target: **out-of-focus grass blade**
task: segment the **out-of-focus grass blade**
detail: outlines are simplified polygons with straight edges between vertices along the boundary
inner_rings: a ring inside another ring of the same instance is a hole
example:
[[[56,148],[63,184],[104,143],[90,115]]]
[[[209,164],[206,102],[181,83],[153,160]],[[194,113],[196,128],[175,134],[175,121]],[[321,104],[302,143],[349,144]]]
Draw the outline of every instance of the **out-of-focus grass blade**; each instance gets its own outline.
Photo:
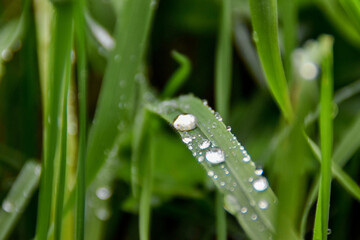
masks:
[[[323,36],[319,41],[324,43],[322,45],[324,53],[324,58],[322,62],[321,92],[320,101],[321,106],[320,115],[320,128],[321,150],[322,161],[321,166],[321,179],[315,221],[313,239],[326,239],[327,235],[330,201],[331,179],[331,160],[333,140],[332,106],[333,98],[333,75],[332,77],[333,63],[332,51],[333,39],[329,36]]]
[[[60,115],[60,107],[64,96],[63,87],[66,80],[66,70],[70,57],[72,45],[72,27],[73,23],[72,18],[72,3],[62,3],[54,5],[54,16],[52,28],[52,38],[50,50],[51,50],[49,58],[50,60],[49,81],[47,84],[47,102],[45,110],[45,128],[43,154],[44,158],[43,163],[43,168],[40,187],[36,237],[38,240],[42,240],[47,238],[48,229],[50,224],[50,217],[52,201],[53,187],[55,153],[58,145],[58,138],[60,134],[60,130],[57,122]]]
[[[79,141],[77,169],[76,192],[76,239],[80,240],[84,239],[85,209],[86,179],[85,178],[86,143],[87,129],[87,112],[86,108],[87,104],[87,82],[86,53],[85,30],[85,18],[84,14],[85,10],[85,0],[79,0],[75,2],[74,10],[75,28],[75,35],[78,65],[77,74],[79,90]]]
[[[16,180],[12,186],[10,191],[4,200],[2,204],[2,208],[0,210],[0,239],[6,239],[9,235],[26,206],[37,186],[39,181],[41,169],[40,165],[34,161],[30,161],[25,164]]]
[[[356,0],[340,0],[340,2],[343,7],[352,21],[352,22],[355,26],[359,34],[360,32],[360,2]]]
[[[179,69],[173,74],[165,87],[164,92],[163,90],[162,97],[165,98],[172,97],[176,92],[186,81],[190,73],[191,69],[191,63],[189,59],[184,55],[174,50],[172,53],[173,58],[177,61],[180,65]]]
[[[285,119],[291,121],[293,117],[293,113],[287,86],[286,78],[281,60],[278,39],[278,35],[277,0],[250,0],[250,6],[252,23],[254,31],[253,33],[253,37],[256,44],[261,63],[272,94],[280,108]]]
[[[121,18],[118,22],[116,28],[116,45],[114,50],[108,60],[108,65],[100,93],[93,125],[90,131],[87,152],[86,180],[87,184],[91,183],[107,157],[114,151],[115,145],[115,140],[118,134],[118,128],[125,130],[131,123],[133,119],[135,104],[135,81],[136,75],[145,51],[146,42],[155,5],[153,0],[135,0],[133,1],[125,1],[121,11]]]
[[[283,31],[284,51],[284,61],[286,76],[291,82],[292,79],[292,72],[291,55],[297,44],[297,34],[298,30],[297,21],[297,4],[298,6],[297,0],[280,0],[278,2],[279,6],[279,10],[280,16],[282,20]]]
[[[340,6],[337,0],[323,0],[319,1],[315,1],[323,11],[328,17],[330,21],[334,24],[335,28],[344,36],[355,46],[359,48],[360,46],[360,35],[356,28],[352,23],[352,22]]]
[[[148,108],[159,115],[170,123],[173,123],[178,116],[182,114],[192,114],[196,119],[196,128],[190,131],[178,131],[193,154],[206,170],[209,177],[211,177],[218,189],[225,194],[225,205],[228,211],[235,216],[247,234],[252,239],[267,239],[274,234],[275,229],[274,222],[276,218],[276,197],[268,185],[267,179],[261,176],[261,171],[255,171],[255,164],[250,159],[250,157],[244,148],[237,140],[235,136],[228,131],[219,114],[213,114],[213,110],[196,98],[191,96],[183,96],[174,100],[151,104]],[[210,160],[222,160],[226,160],[217,164],[212,164]],[[296,238],[295,235],[289,238]]]
[[[231,91],[232,63],[232,21],[231,0],[222,0],[221,9],[221,18],[216,52],[215,67],[215,108],[223,117],[227,121],[229,117],[230,97]],[[216,217],[217,239],[220,240],[225,240],[227,235],[226,222],[226,214],[223,209],[224,203],[223,197],[221,192],[216,192],[216,199],[215,203],[216,209]]]

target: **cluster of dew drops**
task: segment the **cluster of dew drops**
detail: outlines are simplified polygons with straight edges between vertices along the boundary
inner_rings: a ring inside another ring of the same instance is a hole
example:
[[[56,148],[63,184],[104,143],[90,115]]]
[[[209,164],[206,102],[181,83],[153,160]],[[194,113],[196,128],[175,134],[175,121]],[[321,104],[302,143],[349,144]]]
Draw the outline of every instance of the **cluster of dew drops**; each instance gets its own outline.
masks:
[[[198,135],[189,133],[198,126],[197,118],[191,114],[185,113],[177,116],[173,123],[173,127],[182,135],[182,140],[193,153],[193,156],[196,157],[199,163],[204,163],[205,159],[209,165],[219,165],[226,175],[230,175],[230,171],[225,166],[227,156],[224,151],[224,150],[218,147],[208,139],[200,134]],[[254,190],[257,192],[262,192],[268,190],[268,183],[266,178],[262,176],[263,170],[259,168],[255,168],[254,173],[254,177],[249,177],[248,181],[253,188],[248,191],[251,192]],[[242,145],[237,141],[236,137],[232,134],[232,138],[230,139],[234,145],[230,150],[239,149],[243,155],[242,162],[256,167],[254,163],[249,155]],[[221,115],[209,107],[206,100],[204,100],[203,104],[208,107],[218,121],[217,123],[211,123],[207,130],[212,137],[211,130],[217,128],[222,120]],[[227,184],[232,185],[227,188],[230,192],[234,192],[237,185],[235,181],[231,183],[231,178],[229,176],[230,182],[220,181],[219,186],[224,188]],[[265,210],[270,206],[267,200],[262,199],[258,201],[257,206],[260,210]],[[207,175],[217,181],[219,177],[213,170],[208,170]],[[249,210],[244,206],[237,210],[242,214],[246,214]],[[258,218],[258,217],[255,212],[250,218],[255,222]],[[254,207],[257,205],[253,201],[249,203]],[[227,131],[231,132],[231,127],[226,127]]]

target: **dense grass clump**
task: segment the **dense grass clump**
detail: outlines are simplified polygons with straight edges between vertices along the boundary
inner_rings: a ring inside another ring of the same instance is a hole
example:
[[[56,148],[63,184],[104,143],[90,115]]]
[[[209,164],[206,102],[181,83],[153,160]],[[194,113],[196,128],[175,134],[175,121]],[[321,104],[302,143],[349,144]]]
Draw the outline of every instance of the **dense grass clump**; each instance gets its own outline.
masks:
[[[85,0],[15,0],[1,2],[0,13],[0,239],[91,239],[256,239],[360,239],[357,232],[360,194],[359,181],[360,114],[359,109],[360,3],[355,0],[185,0],[181,1],[133,0],[107,1]]]

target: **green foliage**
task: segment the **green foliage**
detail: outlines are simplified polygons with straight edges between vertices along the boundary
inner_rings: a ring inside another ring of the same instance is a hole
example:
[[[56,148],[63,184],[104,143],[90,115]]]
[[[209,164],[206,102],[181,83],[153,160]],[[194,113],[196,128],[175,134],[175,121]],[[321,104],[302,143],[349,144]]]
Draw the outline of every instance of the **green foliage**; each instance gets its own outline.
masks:
[[[356,219],[358,209],[352,205],[360,201],[359,173],[360,121],[358,106],[360,88],[358,64],[360,52],[359,3],[355,0],[280,1],[272,0],[189,0],[177,1],[135,0],[103,1],[89,0],[69,1],[49,0],[27,1],[5,1],[0,11],[0,187],[0,239],[114,239],[260,239],[326,239],[331,229],[333,239],[355,239],[356,228],[349,227]],[[29,159],[40,159],[41,165]]]

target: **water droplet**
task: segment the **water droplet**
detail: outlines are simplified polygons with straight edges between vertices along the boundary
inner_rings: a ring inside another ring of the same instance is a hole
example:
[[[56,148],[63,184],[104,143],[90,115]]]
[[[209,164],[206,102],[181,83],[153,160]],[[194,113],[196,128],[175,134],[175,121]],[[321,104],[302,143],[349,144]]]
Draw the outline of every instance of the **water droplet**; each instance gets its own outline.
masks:
[[[243,162],[247,162],[246,163],[250,161],[250,157],[247,155],[248,156],[244,156],[242,160]]]
[[[306,80],[313,80],[317,77],[319,72],[318,68],[316,64],[312,62],[306,62],[302,64],[301,65],[299,71],[302,78]]]
[[[224,171],[225,175],[229,175],[230,173],[226,168]]]
[[[251,216],[251,220],[256,221],[258,217],[257,216],[256,214],[252,214]]]
[[[248,181],[251,183],[252,181],[253,183],[254,178],[253,177],[249,177]]]
[[[182,141],[186,144],[190,143],[191,141],[192,143],[192,138],[188,137],[184,137],[183,139],[182,137]]]
[[[198,159],[199,164],[200,163],[204,161],[204,156],[199,156]]]
[[[12,51],[8,49],[4,49],[1,53],[1,56],[3,60],[3,61],[7,62],[5,61],[9,61],[13,58],[13,54]]]
[[[258,203],[259,208],[264,210],[268,208],[269,205],[267,201],[265,200],[260,200]]]
[[[205,149],[209,147],[210,145],[210,141],[206,139],[199,145],[200,150],[201,149]]]
[[[96,210],[96,215],[100,220],[105,221],[109,219],[110,217],[110,211],[108,209],[104,208],[100,208]]]
[[[214,178],[215,180],[219,178],[218,177],[217,175],[214,175]]]
[[[227,126],[226,130],[230,132],[232,129],[230,126]]]
[[[327,235],[329,235],[333,232],[332,231],[329,227],[329,229],[327,229]]]
[[[261,168],[255,170],[255,174],[259,176],[263,174],[263,169],[259,169]]]
[[[96,190],[96,195],[99,199],[104,200],[110,199],[108,198],[110,197],[112,193],[110,189],[106,187],[101,187]]]
[[[246,211],[248,211],[246,207],[242,207],[241,209],[241,213],[243,213],[244,214],[248,212]]]
[[[223,186],[221,187],[225,186],[225,182],[221,181],[223,182],[220,182],[220,186]]]
[[[179,131],[188,131],[193,130],[196,126],[196,121],[197,121],[195,116],[191,114],[180,114],[176,119],[173,124],[174,128]]]
[[[203,105],[208,106],[208,102],[205,98],[204,100],[202,100]]]
[[[256,31],[253,31],[253,32],[252,36],[255,43],[258,43],[259,41],[258,35]]]
[[[214,171],[210,170],[207,172],[207,174],[209,177],[213,177],[214,175]]]
[[[266,178],[265,177],[261,177],[257,179],[252,183],[254,189],[257,191],[265,191],[268,187],[268,183]]]
[[[2,209],[6,212],[10,213],[11,212],[14,210],[14,205],[10,202],[6,200],[5,200],[2,205]]]
[[[221,116],[217,111],[215,114],[215,117],[218,121],[222,121],[223,120]]]
[[[214,148],[206,152],[205,157],[206,155],[206,160],[213,164],[216,164],[224,162],[225,160],[224,152],[220,149],[218,148]]]
[[[35,175],[40,176],[41,172],[41,166],[39,165],[37,165],[34,170]]]

